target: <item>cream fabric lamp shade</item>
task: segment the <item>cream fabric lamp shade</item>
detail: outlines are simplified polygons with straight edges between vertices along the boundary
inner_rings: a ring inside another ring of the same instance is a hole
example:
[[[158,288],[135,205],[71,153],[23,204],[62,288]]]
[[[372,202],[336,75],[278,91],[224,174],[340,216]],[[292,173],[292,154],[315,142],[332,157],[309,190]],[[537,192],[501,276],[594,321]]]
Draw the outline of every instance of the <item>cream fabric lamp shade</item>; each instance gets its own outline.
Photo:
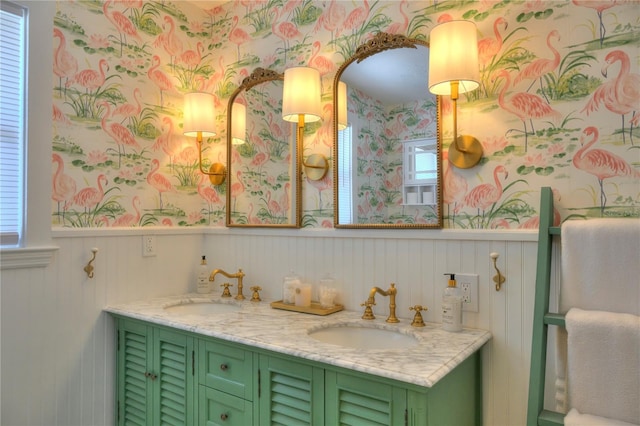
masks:
[[[184,112],[183,134],[186,136],[197,137],[199,131],[203,137],[216,136],[215,125],[215,113],[214,98],[212,94],[201,92],[193,92],[184,95]]]
[[[459,81],[458,94],[474,90],[479,86],[480,76],[478,62],[477,31],[476,26],[473,22],[458,20],[443,23],[437,26],[431,31],[429,45],[430,50],[429,59],[429,79],[428,84],[430,92],[437,95],[451,95],[451,81]]]
[[[246,106],[238,102],[234,102],[232,108],[232,145],[240,145],[245,143],[246,133]]]
[[[347,94],[347,84],[341,81],[338,84],[338,130],[344,130],[348,125],[348,111],[347,107],[348,103]]]
[[[318,70],[310,67],[295,67],[285,70],[284,75],[283,102],[283,120],[291,122],[299,122],[299,115],[304,115],[304,123],[317,121],[321,119],[321,91],[320,74]]]

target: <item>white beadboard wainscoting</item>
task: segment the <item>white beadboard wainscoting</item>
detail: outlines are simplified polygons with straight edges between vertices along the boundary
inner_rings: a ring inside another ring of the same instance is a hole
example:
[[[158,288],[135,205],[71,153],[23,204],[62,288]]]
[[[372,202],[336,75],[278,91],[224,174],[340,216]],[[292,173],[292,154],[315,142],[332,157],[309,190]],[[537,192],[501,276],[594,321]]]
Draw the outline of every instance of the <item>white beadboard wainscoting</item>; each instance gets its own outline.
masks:
[[[485,425],[521,425],[525,423],[537,246],[535,232],[426,230],[307,230],[211,228],[206,231],[162,228],[131,230],[54,230],[52,243],[59,247],[46,267],[1,270],[1,425],[114,425],[114,337],[111,319],[101,311],[105,305],[140,299],[195,291],[196,268],[201,254],[206,255],[211,269],[221,268],[232,273],[240,267],[245,271],[245,295],[250,296],[249,286],[260,285],[264,298],[280,298],[282,277],[292,269],[305,280],[315,282],[329,272],[342,290],[342,301],[348,309],[358,310],[373,285],[385,288],[393,281],[398,286],[397,313],[401,318],[412,318],[409,306],[421,303],[430,309],[423,314],[426,321],[440,322],[440,295],[447,282],[446,272],[478,273],[480,277],[479,313],[464,313],[464,325],[492,331],[493,338],[482,351],[483,373],[483,416]],[[501,291],[496,293],[492,279],[495,274],[489,253],[499,252],[498,266],[507,280]],[[156,235],[157,257],[142,257],[142,235]],[[98,248],[94,279],[89,279],[83,269],[90,258],[93,246]],[[383,319],[388,310],[388,299],[378,296],[374,313]],[[219,291],[220,279],[216,278],[214,291]]]

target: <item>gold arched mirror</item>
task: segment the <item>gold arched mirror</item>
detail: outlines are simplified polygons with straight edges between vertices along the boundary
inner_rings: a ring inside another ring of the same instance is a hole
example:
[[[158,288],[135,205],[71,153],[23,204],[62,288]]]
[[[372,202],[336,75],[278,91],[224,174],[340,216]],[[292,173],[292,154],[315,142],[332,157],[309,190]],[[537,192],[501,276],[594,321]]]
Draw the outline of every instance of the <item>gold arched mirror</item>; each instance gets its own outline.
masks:
[[[295,130],[291,124],[282,120],[282,112],[283,74],[258,67],[250,76],[246,77],[229,99],[227,114],[227,152],[228,156],[226,225],[230,227],[275,227],[296,228],[300,226],[300,167],[296,159]]]
[[[442,228],[442,183],[441,158],[440,99],[430,93],[427,86],[429,53],[428,44],[420,40],[382,33],[378,34],[357,49],[355,54],[339,68],[334,81],[334,180],[335,226],[339,228]]]

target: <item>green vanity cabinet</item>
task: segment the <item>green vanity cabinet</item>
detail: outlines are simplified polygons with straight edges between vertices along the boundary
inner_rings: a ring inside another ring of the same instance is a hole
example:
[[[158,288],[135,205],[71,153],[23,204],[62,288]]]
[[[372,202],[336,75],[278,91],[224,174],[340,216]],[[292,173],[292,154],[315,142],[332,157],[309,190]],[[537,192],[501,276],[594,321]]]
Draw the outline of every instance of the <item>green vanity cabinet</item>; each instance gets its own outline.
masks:
[[[260,383],[259,402],[260,425],[268,425],[277,424],[290,426],[303,425],[324,425],[324,378],[325,370],[318,366],[304,362],[299,362],[293,357],[261,354],[259,360],[259,379]]]
[[[117,417],[119,425],[182,424],[195,424],[194,412],[195,390],[194,366],[195,350],[195,339],[183,333],[165,328],[152,326],[138,321],[121,319],[118,322],[117,362],[118,366],[117,376],[118,410]]]

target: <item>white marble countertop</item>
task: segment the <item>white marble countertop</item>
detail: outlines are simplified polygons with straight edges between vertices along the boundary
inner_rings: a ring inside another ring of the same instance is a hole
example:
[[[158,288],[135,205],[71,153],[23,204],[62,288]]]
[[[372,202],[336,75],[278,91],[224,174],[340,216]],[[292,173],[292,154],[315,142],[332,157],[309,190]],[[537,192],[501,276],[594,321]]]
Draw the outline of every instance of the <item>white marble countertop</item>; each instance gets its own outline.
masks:
[[[233,299],[210,295],[188,294],[109,306],[105,308],[107,312],[234,342],[293,356],[430,388],[463,361],[483,346],[492,337],[488,331],[465,328],[462,332],[452,333],[440,330],[440,324],[427,323],[425,327],[410,327],[411,319],[400,318],[400,323],[390,324],[385,322],[385,318],[378,315],[375,320],[361,320],[362,312],[342,311],[326,316],[320,316],[270,308],[270,301],[254,302],[246,301],[239,302]],[[347,325],[387,329],[410,335],[418,340],[418,344],[408,348],[356,349],[321,342],[309,336],[308,331],[332,325],[343,326]],[[165,307],[185,303],[213,302],[239,305],[237,310],[204,315],[170,313]]]

